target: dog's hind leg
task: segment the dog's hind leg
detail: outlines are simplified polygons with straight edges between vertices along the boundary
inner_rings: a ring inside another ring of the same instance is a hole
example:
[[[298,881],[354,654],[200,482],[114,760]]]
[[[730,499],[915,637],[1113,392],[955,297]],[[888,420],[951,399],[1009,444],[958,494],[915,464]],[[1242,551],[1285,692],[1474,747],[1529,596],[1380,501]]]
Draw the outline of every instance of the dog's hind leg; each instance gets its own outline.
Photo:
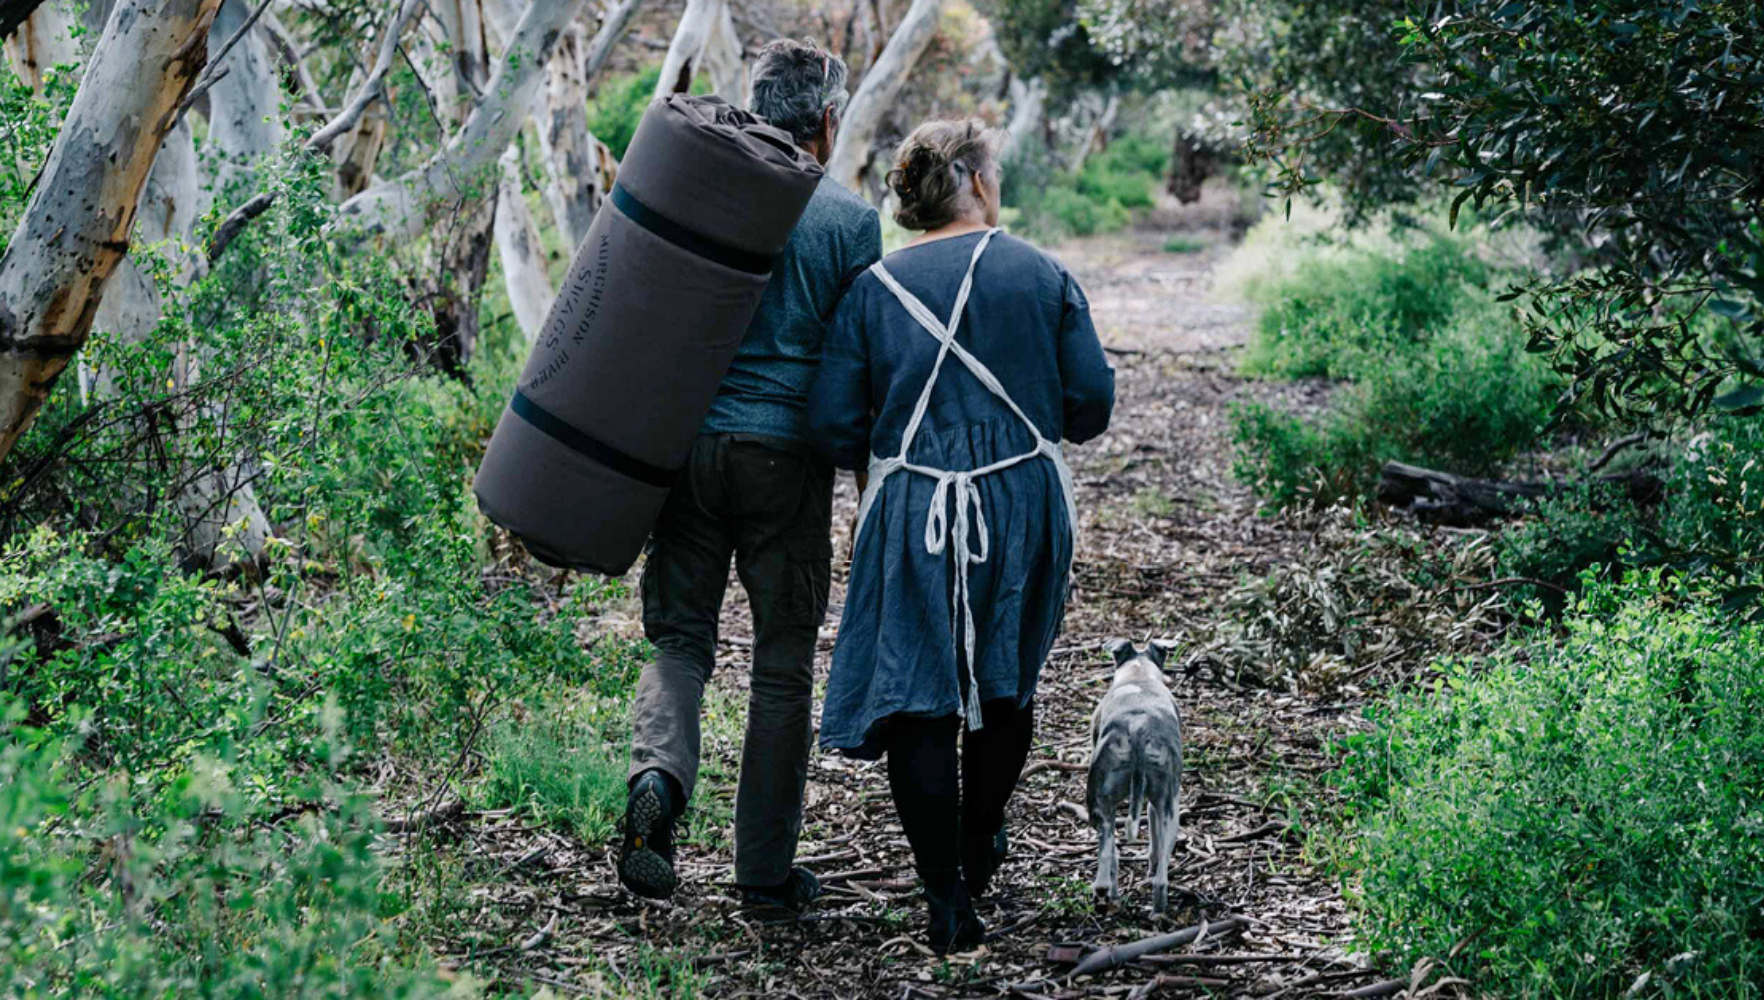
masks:
[[[1153,912],[1164,913],[1168,906],[1169,864],[1177,833],[1177,806],[1173,795],[1166,794],[1154,797],[1151,805],[1149,859],[1153,892]]]
[[[1093,882],[1093,893],[1101,903],[1104,899],[1113,904],[1119,897],[1118,878],[1118,860],[1113,809],[1105,815],[1093,814],[1092,819],[1099,838],[1098,871]]]

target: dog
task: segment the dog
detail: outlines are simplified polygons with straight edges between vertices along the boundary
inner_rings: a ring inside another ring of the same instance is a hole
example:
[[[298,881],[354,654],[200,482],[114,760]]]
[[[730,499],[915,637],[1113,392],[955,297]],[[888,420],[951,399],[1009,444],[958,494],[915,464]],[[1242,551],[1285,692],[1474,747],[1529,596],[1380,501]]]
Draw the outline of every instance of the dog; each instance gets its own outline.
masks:
[[[1088,774],[1087,802],[1090,821],[1099,838],[1099,860],[1093,890],[1099,901],[1119,899],[1115,817],[1123,801],[1129,802],[1128,837],[1137,837],[1142,808],[1149,806],[1154,913],[1167,910],[1169,860],[1179,833],[1182,756],[1181,725],[1175,700],[1164,680],[1162,668],[1170,647],[1154,641],[1141,652],[1127,639],[1113,639],[1104,645],[1117,663],[1111,685],[1093,715],[1092,751]]]

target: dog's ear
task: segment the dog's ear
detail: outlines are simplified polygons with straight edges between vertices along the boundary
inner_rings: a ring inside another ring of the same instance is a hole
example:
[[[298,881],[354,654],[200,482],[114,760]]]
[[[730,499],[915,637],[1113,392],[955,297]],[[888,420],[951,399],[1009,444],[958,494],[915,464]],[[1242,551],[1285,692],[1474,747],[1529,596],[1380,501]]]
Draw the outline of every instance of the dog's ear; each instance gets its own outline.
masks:
[[[1178,648],[1178,644],[1171,640],[1155,639],[1147,644],[1146,654],[1160,669],[1164,668],[1167,657],[1170,653]]]
[[[1118,666],[1137,656],[1138,652],[1131,641],[1124,638],[1113,638],[1103,643],[1103,648],[1113,656],[1116,665]]]

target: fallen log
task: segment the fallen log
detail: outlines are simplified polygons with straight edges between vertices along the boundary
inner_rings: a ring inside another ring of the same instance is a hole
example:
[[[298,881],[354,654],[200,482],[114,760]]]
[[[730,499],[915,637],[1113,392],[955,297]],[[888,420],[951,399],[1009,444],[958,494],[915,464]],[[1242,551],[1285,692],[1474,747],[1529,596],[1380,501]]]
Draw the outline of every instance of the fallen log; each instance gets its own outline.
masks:
[[[1414,515],[1423,522],[1458,527],[1471,527],[1529,512],[1538,501],[1562,492],[1565,484],[1549,482],[1476,479],[1398,462],[1388,462],[1382,467],[1377,492],[1379,502]],[[1662,481],[1646,468],[1594,476],[1591,481],[1623,487],[1632,501],[1645,504],[1657,501],[1663,493]]]
[[[1248,921],[1242,918],[1229,918],[1215,922],[1206,922],[1167,934],[1159,935],[1124,945],[1112,945],[1098,950],[1085,957],[1072,972],[1073,977],[1089,975],[1110,970],[1145,956],[1165,951],[1180,945],[1192,943],[1204,935],[1219,936],[1248,926]]]

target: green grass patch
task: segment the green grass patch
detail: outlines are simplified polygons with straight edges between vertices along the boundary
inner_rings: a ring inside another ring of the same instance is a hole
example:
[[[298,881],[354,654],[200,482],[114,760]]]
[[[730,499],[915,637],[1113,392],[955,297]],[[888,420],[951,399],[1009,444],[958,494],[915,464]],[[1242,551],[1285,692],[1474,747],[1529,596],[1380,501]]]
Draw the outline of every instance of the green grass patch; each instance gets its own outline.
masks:
[[[587,843],[601,843],[611,838],[625,806],[628,750],[628,724],[624,711],[609,705],[592,701],[568,707],[543,707],[523,719],[506,721],[492,732],[485,766],[484,799],[490,808],[520,807],[544,824],[571,833]]]
[[[1199,237],[1179,234],[1168,238],[1163,245],[1162,250],[1167,253],[1184,255],[1198,253],[1208,249],[1209,241]]]
[[[1485,301],[1479,309],[1464,308],[1446,329],[1433,335],[1424,349],[1405,350],[1373,358],[1355,352],[1351,363],[1362,379],[1342,390],[1333,409],[1314,423],[1264,404],[1249,404],[1234,410],[1235,474],[1276,507],[1321,506],[1368,493],[1374,487],[1381,463],[1396,460],[1472,475],[1489,475],[1537,438],[1549,418],[1552,380],[1543,362],[1526,353],[1515,328],[1494,303]]]

